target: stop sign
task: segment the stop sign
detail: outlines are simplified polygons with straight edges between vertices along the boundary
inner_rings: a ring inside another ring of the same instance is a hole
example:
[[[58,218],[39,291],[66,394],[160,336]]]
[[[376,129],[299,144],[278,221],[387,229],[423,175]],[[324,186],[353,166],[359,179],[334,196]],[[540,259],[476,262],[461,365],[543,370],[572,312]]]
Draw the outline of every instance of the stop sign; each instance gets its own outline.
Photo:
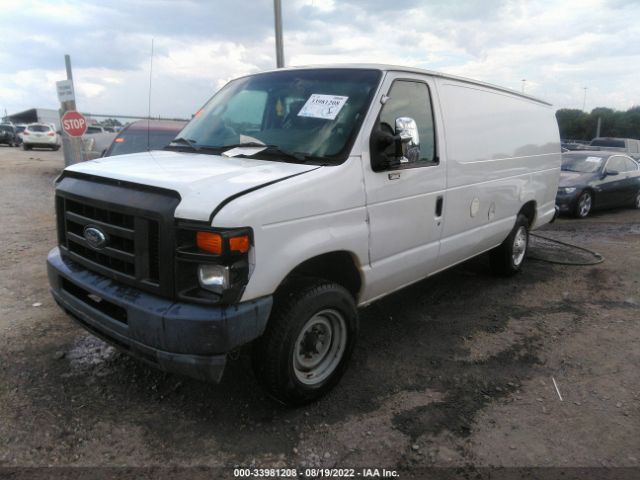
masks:
[[[61,120],[63,130],[70,136],[75,137],[80,137],[86,132],[87,128],[87,123],[85,117],[80,113],[76,111],[67,111],[63,116]]]

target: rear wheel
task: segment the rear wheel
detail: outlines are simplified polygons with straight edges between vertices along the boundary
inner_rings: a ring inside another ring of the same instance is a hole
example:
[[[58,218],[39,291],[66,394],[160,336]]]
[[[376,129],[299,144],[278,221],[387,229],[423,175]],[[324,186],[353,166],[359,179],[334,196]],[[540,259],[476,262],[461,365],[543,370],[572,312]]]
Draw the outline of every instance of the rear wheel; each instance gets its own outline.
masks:
[[[575,216],[579,218],[586,218],[592,210],[593,204],[593,197],[590,191],[587,190],[581,193],[577,200],[575,210]]]
[[[508,236],[501,245],[497,247],[490,252],[490,262],[492,270],[496,274],[503,276],[510,276],[520,271],[526,255],[529,241],[529,222],[527,217],[520,213],[512,230]]]
[[[25,144],[23,144],[23,150],[25,150],[26,151],[31,149],[31,147]]]
[[[58,151],[60,147],[61,146],[55,145],[57,146],[52,147],[53,152],[54,151]]]
[[[354,300],[347,290],[338,284],[318,279],[300,279],[276,297],[274,307],[265,334],[255,342],[252,355],[254,371],[258,379],[270,394],[278,400],[289,405],[300,405],[316,400],[333,388],[345,371],[355,344],[358,328],[357,312]]]

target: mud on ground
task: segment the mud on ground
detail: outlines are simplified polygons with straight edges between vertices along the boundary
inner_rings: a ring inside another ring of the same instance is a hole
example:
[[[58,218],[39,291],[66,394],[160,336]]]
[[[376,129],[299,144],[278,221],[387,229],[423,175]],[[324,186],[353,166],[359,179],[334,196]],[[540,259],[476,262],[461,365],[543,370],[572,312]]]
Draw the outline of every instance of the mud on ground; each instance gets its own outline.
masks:
[[[46,253],[56,242],[53,207],[53,181],[63,167],[61,152],[30,151],[1,147],[0,152],[0,246],[0,466],[99,466],[200,465],[386,467],[409,472],[421,466],[639,466],[640,458],[640,211],[625,209],[597,214],[586,220],[561,219],[543,230],[545,235],[594,249],[607,257],[602,265],[570,267],[529,260],[523,273],[507,280],[490,276],[486,257],[481,257],[394,294],[361,311],[361,334],[351,367],[336,390],[314,405],[295,410],[284,409],[265,396],[253,379],[246,351],[230,364],[221,385],[210,385],[157,371],[126,357],[83,331],[61,312],[48,293],[45,265]],[[553,378],[563,398],[561,402]]]

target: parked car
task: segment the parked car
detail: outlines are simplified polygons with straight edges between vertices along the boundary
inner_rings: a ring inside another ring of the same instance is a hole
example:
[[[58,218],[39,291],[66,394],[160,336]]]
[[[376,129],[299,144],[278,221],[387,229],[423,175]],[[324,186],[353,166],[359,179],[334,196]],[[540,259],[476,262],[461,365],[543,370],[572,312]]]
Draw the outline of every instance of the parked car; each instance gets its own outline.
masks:
[[[596,150],[615,151],[624,153],[636,160],[640,160],[640,140],[627,138],[607,137],[597,137],[592,140],[589,145],[589,150]]]
[[[49,148],[57,151],[60,147],[58,135],[53,127],[48,124],[38,123],[34,123],[26,126],[26,127],[22,134],[23,136],[23,146],[24,150],[29,150],[33,148]]]
[[[156,367],[206,380],[220,381],[229,352],[251,342],[255,374],[271,395],[288,405],[310,402],[332,389],[344,372],[354,348],[359,326],[357,309],[413,283],[487,251],[494,271],[503,275],[519,273],[525,259],[530,231],[553,220],[561,160],[558,128],[552,105],[526,95],[475,81],[417,69],[374,65],[284,69],[246,76],[229,82],[203,107],[165,150],[110,157],[67,167],[55,185],[59,245],[47,256],[51,291],[57,303],[90,332]]]
[[[23,133],[26,128],[27,125],[23,124],[16,124],[18,125],[15,125],[18,141],[19,139],[19,144],[22,144],[23,140]]]
[[[579,218],[585,218],[595,209],[628,206],[640,208],[640,172],[638,163],[628,156],[620,153],[600,151],[565,152],[562,157],[562,169],[556,202],[561,212],[572,214]]]
[[[101,126],[97,124],[91,124],[93,125],[88,125],[86,130],[85,135],[99,134],[106,133],[106,130]]]
[[[11,124],[0,124],[0,144],[10,145],[10,147],[17,146],[19,143],[19,141],[15,127]]]
[[[139,120],[132,123],[119,132],[117,136],[104,154],[106,157],[110,156],[135,153],[154,150],[160,150],[169,144],[184,127],[188,123],[179,121],[145,120]]]

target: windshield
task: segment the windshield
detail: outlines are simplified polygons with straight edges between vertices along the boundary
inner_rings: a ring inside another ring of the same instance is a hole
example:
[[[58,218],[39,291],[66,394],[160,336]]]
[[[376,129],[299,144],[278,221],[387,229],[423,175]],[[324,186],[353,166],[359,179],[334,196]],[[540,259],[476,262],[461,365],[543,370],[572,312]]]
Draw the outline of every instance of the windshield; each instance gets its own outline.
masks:
[[[372,98],[381,76],[381,71],[357,69],[318,69],[307,70],[279,71],[245,77],[229,83],[210,100],[181,133],[180,137],[189,140],[180,144],[181,148],[203,149],[208,153],[217,149],[224,151],[234,145],[249,143],[269,145],[279,150],[334,163],[338,163],[346,158]],[[276,151],[265,150],[252,156],[271,159]]]
[[[28,130],[34,132],[46,132],[50,131],[50,127],[45,125],[32,125],[27,127]]]
[[[598,171],[602,165],[605,159],[606,158],[592,155],[580,155],[582,156],[574,155],[569,156],[567,155],[563,155],[561,170],[564,171],[584,173],[594,173]]]
[[[151,130],[148,134],[146,130],[126,130],[115,139],[109,151],[105,156],[111,156],[136,153],[153,150],[160,150],[169,144],[177,135],[178,131],[166,131],[168,130],[155,131]]]

